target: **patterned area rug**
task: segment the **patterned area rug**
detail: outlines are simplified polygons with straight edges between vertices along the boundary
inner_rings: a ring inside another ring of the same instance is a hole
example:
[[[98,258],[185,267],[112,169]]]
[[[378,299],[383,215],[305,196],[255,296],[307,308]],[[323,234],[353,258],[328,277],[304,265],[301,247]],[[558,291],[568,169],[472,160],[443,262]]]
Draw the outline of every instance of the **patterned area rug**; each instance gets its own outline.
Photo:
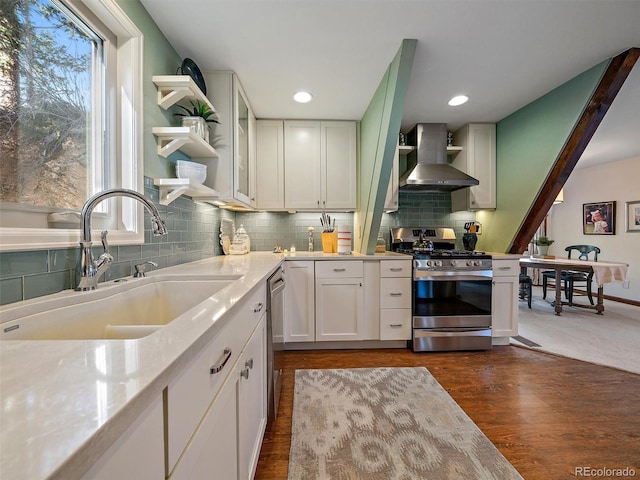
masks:
[[[289,480],[357,480],[473,479],[494,480],[523,479],[520,475],[424,367],[416,368],[378,368],[319,370],[296,370],[295,375],[295,388],[292,427],[292,439],[289,463]]]

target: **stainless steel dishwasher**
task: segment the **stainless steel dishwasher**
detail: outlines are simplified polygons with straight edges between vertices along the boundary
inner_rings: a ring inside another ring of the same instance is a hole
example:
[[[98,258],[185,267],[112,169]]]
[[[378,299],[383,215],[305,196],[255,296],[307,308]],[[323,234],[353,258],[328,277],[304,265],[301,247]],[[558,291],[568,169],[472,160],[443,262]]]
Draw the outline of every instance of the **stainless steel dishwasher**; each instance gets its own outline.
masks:
[[[272,422],[276,419],[278,408],[282,378],[282,371],[281,358],[284,348],[283,324],[284,320],[284,292],[286,285],[283,268],[279,266],[276,271],[267,281],[268,294],[267,301],[267,387],[268,409],[268,423]]]

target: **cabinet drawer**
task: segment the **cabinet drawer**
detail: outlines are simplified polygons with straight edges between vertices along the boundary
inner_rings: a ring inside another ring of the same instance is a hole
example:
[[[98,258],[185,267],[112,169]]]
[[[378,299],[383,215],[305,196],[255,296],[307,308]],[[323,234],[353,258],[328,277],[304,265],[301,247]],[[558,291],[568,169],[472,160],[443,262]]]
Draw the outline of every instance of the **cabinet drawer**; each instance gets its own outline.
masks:
[[[380,277],[411,277],[412,273],[412,264],[411,260],[381,260],[380,263]]]
[[[315,274],[316,278],[343,278],[363,277],[364,273],[363,261],[358,261],[347,260],[343,261],[316,261],[315,268]]]
[[[380,312],[380,340],[409,340],[411,337],[411,308],[402,309],[382,309]]]
[[[410,278],[380,278],[380,308],[411,308],[411,289],[412,283]]]
[[[204,414],[234,366],[265,308],[266,287],[260,287],[241,302],[227,324],[196,356],[181,374],[167,386],[168,467],[171,472]]]
[[[493,267],[493,276],[518,276],[520,271],[519,261],[517,259],[513,260],[496,260],[494,259],[492,263]]]

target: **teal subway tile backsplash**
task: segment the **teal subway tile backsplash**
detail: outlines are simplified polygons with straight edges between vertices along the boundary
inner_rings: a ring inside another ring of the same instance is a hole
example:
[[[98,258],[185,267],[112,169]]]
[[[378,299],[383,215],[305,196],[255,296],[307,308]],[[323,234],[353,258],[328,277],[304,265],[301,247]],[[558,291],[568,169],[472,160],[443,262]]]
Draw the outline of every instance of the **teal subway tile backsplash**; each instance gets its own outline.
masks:
[[[209,205],[193,203],[188,197],[180,197],[167,206],[158,205],[158,209],[168,228],[168,236],[155,237],[151,234],[149,218],[145,211],[145,243],[141,245],[110,246],[115,263],[108,271],[103,280],[111,280],[129,276],[133,273],[134,265],[149,260],[156,262],[159,269],[222,254],[218,236],[222,217],[234,220],[238,228],[242,223],[251,237],[251,251],[271,251],[276,244],[288,249],[293,245],[300,250],[308,250],[308,226],[314,227],[315,249],[321,251],[321,238],[320,213],[252,212],[232,212]],[[0,253],[0,305],[61,291],[75,286],[75,270],[79,251],[78,247],[66,249]],[[473,212],[461,212],[451,213],[450,195],[442,193],[400,193],[400,208],[398,212],[383,215],[379,230],[389,245],[389,228],[393,226],[418,226],[453,227],[457,235],[456,248],[462,248],[463,223],[476,219]],[[327,212],[334,218],[336,226],[342,224],[353,225],[354,213],[339,213]],[[145,178],[145,195],[158,203],[159,192],[152,179]],[[102,253],[101,242],[97,241],[93,252],[97,256]]]

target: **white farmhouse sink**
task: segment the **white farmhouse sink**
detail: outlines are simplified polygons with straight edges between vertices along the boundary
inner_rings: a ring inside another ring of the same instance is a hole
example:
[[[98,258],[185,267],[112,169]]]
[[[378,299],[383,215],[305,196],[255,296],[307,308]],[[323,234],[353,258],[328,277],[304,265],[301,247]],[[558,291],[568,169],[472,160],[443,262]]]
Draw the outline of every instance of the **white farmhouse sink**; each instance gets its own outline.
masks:
[[[89,292],[65,292],[38,300],[24,302],[16,307],[9,306],[0,310],[0,340],[58,340],[81,339],[127,339],[140,338],[150,334],[172,321],[240,278],[240,275],[202,275],[196,276],[161,275],[99,285],[96,290]]]

